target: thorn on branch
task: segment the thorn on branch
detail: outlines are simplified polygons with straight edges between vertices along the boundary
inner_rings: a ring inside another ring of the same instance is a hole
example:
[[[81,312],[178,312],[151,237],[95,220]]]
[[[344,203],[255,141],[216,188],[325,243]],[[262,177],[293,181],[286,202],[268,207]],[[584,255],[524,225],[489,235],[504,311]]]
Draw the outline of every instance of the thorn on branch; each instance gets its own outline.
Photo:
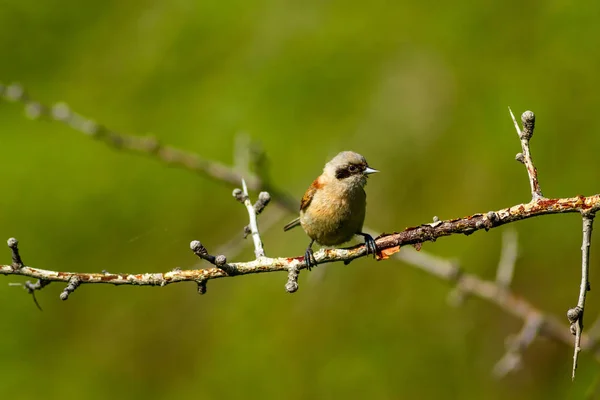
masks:
[[[285,286],[285,290],[289,293],[293,293],[297,291],[298,289],[298,284],[299,270],[297,265],[291,265],[288,269],[288,278],[287,282]]]
[[[11,249],[12,257],[12,266],[14,270],[16,270],[21,269],[24,265],[20,256],[18,248],[18,240],[14,238],[9,238],[7,242],[8,247]]]
[[[72,276],[69,281],[69,283],[66,288],[62,291],[60,295],[60,299],[64,301],[68,299],[69,295],[75,291],[80,285],[81,284],[81,280],[76,276]]]

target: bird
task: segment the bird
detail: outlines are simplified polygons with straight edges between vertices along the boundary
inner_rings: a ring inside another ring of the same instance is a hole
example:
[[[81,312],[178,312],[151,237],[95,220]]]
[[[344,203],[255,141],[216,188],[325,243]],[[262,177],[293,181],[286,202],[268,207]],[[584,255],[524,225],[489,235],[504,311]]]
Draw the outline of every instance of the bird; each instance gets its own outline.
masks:
[[[356,235],[364,236],[367,253],[376,256],[377,248],[374,239],[368,234],[362,231],[366,208],[366,194],[364,188],[367,182],[367,176],[380,171],[370,168],[364,156],[352,151],[342,151],[326,164],[321,175],[315,179],[305,193],[301,201],[299,217],[293,220],[284,226],[284,232],[300,225],[311,240],[303,258],[309,271],[316,265],[312,247],[315,242],[325,246],[336,246],[349,241]]]

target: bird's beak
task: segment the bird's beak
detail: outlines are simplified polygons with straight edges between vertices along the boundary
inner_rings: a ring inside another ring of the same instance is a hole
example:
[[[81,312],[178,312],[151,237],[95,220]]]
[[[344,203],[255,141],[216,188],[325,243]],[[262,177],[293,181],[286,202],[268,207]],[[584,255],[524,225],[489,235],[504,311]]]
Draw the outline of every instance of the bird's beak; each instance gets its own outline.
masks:
[[[380,171],[373,169],[369,167],[367,167],[363,172],[364,175],[367,175],[375,173],[380,172]]]

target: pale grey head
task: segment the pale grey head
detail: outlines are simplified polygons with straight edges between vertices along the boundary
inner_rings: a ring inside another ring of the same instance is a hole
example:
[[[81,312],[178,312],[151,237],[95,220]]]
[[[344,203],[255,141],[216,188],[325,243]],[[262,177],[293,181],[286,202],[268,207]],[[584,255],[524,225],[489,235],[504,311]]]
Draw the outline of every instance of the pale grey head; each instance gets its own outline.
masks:
[[[333,178],[338,181],[346,183],[352,187],[364,187],[368,175],[380,171],[370,168],[365,158],[356,152],[348,151],[341,152],[325,165],[324,174],[329,177]]]

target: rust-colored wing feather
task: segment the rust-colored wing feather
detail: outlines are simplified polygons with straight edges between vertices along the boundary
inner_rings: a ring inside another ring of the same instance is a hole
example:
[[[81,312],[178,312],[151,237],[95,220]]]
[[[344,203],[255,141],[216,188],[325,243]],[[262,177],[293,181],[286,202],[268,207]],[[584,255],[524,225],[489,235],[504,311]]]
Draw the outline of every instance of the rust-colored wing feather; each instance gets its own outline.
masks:
[[[302,198],[301,203],[300,209],[301,211],[305,210],[310,204],[317,190],[323,186],[319,178],[316,178],[307,190]],[[284,227],[284,231],[286,231],[300,225],[300,218],[296,218],[285,226]]]
[[[304,195],[301,201],[300,211],[301,210],[306,210],[306,209],[310,204],[313,198],[316,191],[322,187],[322,182],[321,184],[320,178],[316,178],[311,185],[307,190]]]

